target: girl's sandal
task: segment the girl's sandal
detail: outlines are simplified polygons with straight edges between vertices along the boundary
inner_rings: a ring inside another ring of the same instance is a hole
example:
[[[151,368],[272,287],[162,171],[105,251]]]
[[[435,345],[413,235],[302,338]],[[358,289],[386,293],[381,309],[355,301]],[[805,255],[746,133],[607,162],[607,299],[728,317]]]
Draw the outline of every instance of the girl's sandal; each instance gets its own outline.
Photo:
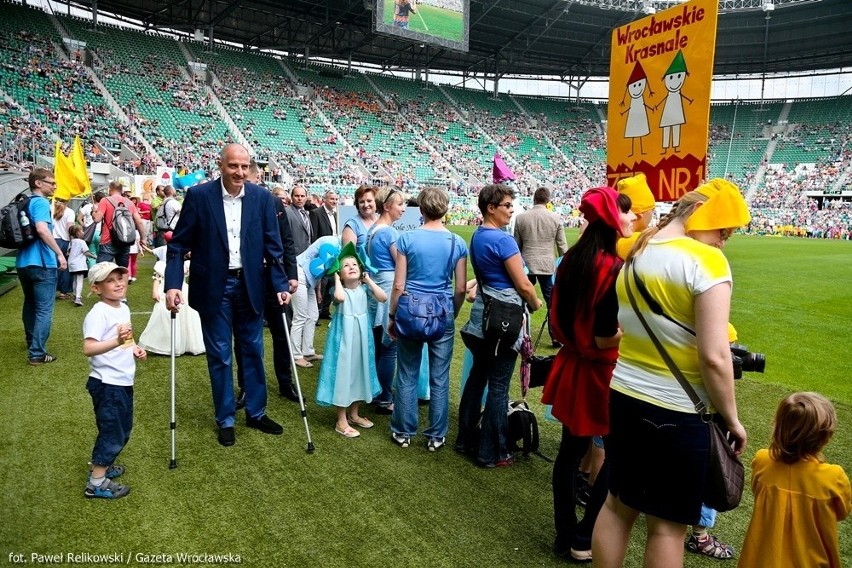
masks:
[[[360,416],[356,417],[350,416],[348,419],[350,423],[360,427],[368,429],[373,427],[374,423],[366,418]]]
[[[694,535],[690,535],[685,544],[687,550],[694,553],[701,554],[717,559],[730,559],[734,558],[735,553],[732,547],[719,541],[715,536],[709,535],[705,541],[701,541]]]
[[[334,428],[336,432],[344,437],[349,438],[355,438],[360,436],[360,432],[348,425],[342,430],[337,427]]]

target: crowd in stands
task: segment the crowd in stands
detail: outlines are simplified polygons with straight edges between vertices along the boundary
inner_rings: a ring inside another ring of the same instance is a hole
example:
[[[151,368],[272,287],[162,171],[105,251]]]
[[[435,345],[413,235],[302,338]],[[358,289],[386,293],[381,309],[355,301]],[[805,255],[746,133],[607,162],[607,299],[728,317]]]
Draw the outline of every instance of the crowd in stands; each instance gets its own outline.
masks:
[[[488,177],[492,155],[498,150],[518,177],[515,187],[523,198],[545,183],[551,188],[556,211],[570,220],[578,207],[581,191],[605,180],[605,134],[597,109],[586,103],[570,107],[554,101],[556,112],[533,106],[523,110],[524,98],[493,100],[484,92],[445,97],[436,90],[418,96],[383,87],[383,92],[372,93],[301,77],[298,89],[285,75],[216,63],[209,66],[215,74],[212,91],[163,54],[121,60],[109,47],[92,47],[92,67],[129,120],[124,121],[113,113],[79,57],[65,57],[56,43],[30,32],[0,35],[0,61],[5,71],[0,86],[10,98],[0,102],[0,159],[22,167],[34,161],[33,152],[51,156],[55,138],[69,143],[77,134],[84,140],[87,160],[109,162],[128,173],[151,174],[160,164],[188,171],[215,171],[218,149],[235,139],[216,105],[219,100],[258,156],[269,162],[267,180],[302,184],[319,193],[332,188],[347,198],[361,182],[392,183],[413,194],[426,184],[444,185],[460,199],[452,205],[449,218],[460,223],[476,223],[476,211],[465,198],[476,194]],[[748,193],[756,216],[748,230],[757,233],[849,238],[850,209],[841,202],[822,203],[806,197],[805,192],[828,190],[851,165],[849,142],[852,132],[845,121],[772,127],[760,115],[760,123],[719,121],[711,126],[708,165],[717,165],[727,157],[732,142],[752,155],[745,163],[736,163],[726,175]],[[815,157],[813,164],[772,164],[766,149],[770,138],[781,148],[797,148]],[[174,109],[176,116],[198,119],[165,121],[154,109]]]

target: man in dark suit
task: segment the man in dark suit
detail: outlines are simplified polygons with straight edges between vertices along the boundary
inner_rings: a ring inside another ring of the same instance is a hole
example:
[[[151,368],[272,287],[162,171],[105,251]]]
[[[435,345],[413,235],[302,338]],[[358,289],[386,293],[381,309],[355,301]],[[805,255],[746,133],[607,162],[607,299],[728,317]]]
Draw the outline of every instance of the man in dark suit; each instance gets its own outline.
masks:
[[[312,226],[309,212],[304,208],[308,198],[307,190],[303,186],[295,185],[291,192],[291,205],[286,208],[286,213],[294,243],[295,253],[297,256],[305,251],[313,241],[312,236]]]
[[[330,190],[325,193],[322,206],[318,207],[310,212],[312,228],[312,242],[321,237],[328,236],[339,236],[337,220],[337,206],[339,198],[336,192]],[[321,302],[319,312],[320,319],[330,319],[330,306],[332,297],[329,291],[331,287],[331,278],[323,278],[321,286]]]
[[[266,288],[264,302],[264,315],[272,340],[273,362],[280,395],[293,402],[299,402],[298,394],[292,381],[290,348],[287,341],[282,312],[271,278],[271,268],[267,267]],[[284,251],[282,262],[289,281],[289,293],[295,293],[298,283],[297,266],[293,240],[286,214],[286,207],[273,190],[277,222]],[[237,399],[237,409],[245,406],[244,376],[241,353],[237,350],[239,343],[235,343],[235,357],[238,367],[237,372],[239,389]],[[258,164],[252,159],[250,163],[248,182],[257,183],[260,179],[260,172]],[[288,312],[288,319],[292,319],[292,314]]]
[[[235,444],[234,428],[236,411],[233,384],[232,340],[239,342],[243,357],[246,397],[246,425],[269,434],[282,434],[283,428],[266,415],[267,392],[263,358],[263,331],[262,320],[265,276],[264,259],[271,270],[270,277],[280,304],[290,303],[289,284],[282,263],[283,250],[275,210],[274,197],[259,186],[246,182],[250,163],[248,151],[240,144],[229,144],[223,148],[219,159],[220,179],[193,187],[187,191],[178,223],[168,247],[165,281],[167,307],[172,311],[178,311],[182,303],[183,259],[187,253],[192,253],[189,280],[191,290],[190,305],[199,312],[211,383],[216,423],[219,427],[218,440],[223,447]]]

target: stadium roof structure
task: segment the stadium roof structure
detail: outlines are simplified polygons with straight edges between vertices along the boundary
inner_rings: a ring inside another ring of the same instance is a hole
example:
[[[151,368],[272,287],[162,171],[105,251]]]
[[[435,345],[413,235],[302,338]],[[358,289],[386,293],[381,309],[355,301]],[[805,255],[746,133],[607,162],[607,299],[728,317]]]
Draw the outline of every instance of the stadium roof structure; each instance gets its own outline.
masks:
[[[143,22],[148,29],[169,28],[191,33],[198,28],[218,39],[255,49],[284,51],[316,57],[372,64],[388,69],[425,69],[466,73],[475,76],[542,75],[560,79],[608,76],[611,32],[615,28],[675,4],[680,0],[470,0],[469,53],[462,53],[374,33],[371,0],[85,0],[71,4],[101,10]],[[714,75],[775,73],[844,68],[852,64],[852,0],[720,0]]]

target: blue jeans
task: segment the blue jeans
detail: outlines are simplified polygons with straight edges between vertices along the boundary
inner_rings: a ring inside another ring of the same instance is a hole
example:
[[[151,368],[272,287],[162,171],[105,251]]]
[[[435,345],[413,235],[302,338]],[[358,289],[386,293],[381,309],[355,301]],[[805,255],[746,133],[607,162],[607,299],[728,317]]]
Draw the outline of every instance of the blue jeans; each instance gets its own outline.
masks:
[[[100,379],[89,377],[86,387],[92,399],[98,433],[92,453],[92,461],[93,465],[107,466],[112,465],[129,440],[131,434],[133,422],[133,387],[116,385],[104,384]]]
[[[419,420],[417,391],[424,341],[398,339],[398,373],[393,398],[394,408],[391,420],[391,431],[411,437],[417,434]],[[445,438],[448,428],[449,376],[455,330],[454,321],[449,321],[444,336],[428,344],[430,397],[429,408],[429,427],[423,433],[428,438]]]
[[[239,277],[228,275],[221,306],[217,312],[210,314],[200,314],[213,398],[215,417],[218,427],[234,427],[236,407],[233,385],[233,368],[232,341],[238,342],[240,346],[246,398],[246,416],[257,420],[265,414],[267,395],[263,355],[263,336],[262,315],[253,311],[243,282]]]
[[[28,349],[28,357],[32,359],[42,357],[46,354],[46,343],[49,337],[52,323],[52,317],[55,300],[57,273],[57,268],[46,268],[38,266],[26,266],[17,270],[24,297],[24,301],[22,309],[22,317]]]
[[[72,281],[70,272],[67,270],[60,270],[57,275],[57,289],[60,293],[67,294],[72,291]],[[70,246],[70,242],[60,238],[55,238],[56,242],[67,261]]]
[[[123,245],[116,245],[111,242],[108,244],[101,244],[99,248],[98,254],[96,259],[98,263],[106,261],[113,262],[119,266],[127,268],[129,265],[129,255],[130,247]]]
[[[475,454],[479,462],[484,464],[495,463],[510,456],[506,441],[508,426],[508,392],[518,353],[508,347],[501,347],[495,356],[494,343],[469,335],[465,339],[466,344],[473,354],[473,364],[459,405],[459,431],[456,443],[456,450]],[[481,400],[487,385],[488,391],[478,444],[476,444],[476,432],[480,417]]]
[[[373,403],[378,406],[390,406],[393,401],[393,395],[392,388],[397,365],[397,342],[392,342],[388,345],[383,344],[382,339],[384,331],[382,327],[378,326],[373,328],[377,374],[380,385],[382,390],[380,394],[374,398]]]

